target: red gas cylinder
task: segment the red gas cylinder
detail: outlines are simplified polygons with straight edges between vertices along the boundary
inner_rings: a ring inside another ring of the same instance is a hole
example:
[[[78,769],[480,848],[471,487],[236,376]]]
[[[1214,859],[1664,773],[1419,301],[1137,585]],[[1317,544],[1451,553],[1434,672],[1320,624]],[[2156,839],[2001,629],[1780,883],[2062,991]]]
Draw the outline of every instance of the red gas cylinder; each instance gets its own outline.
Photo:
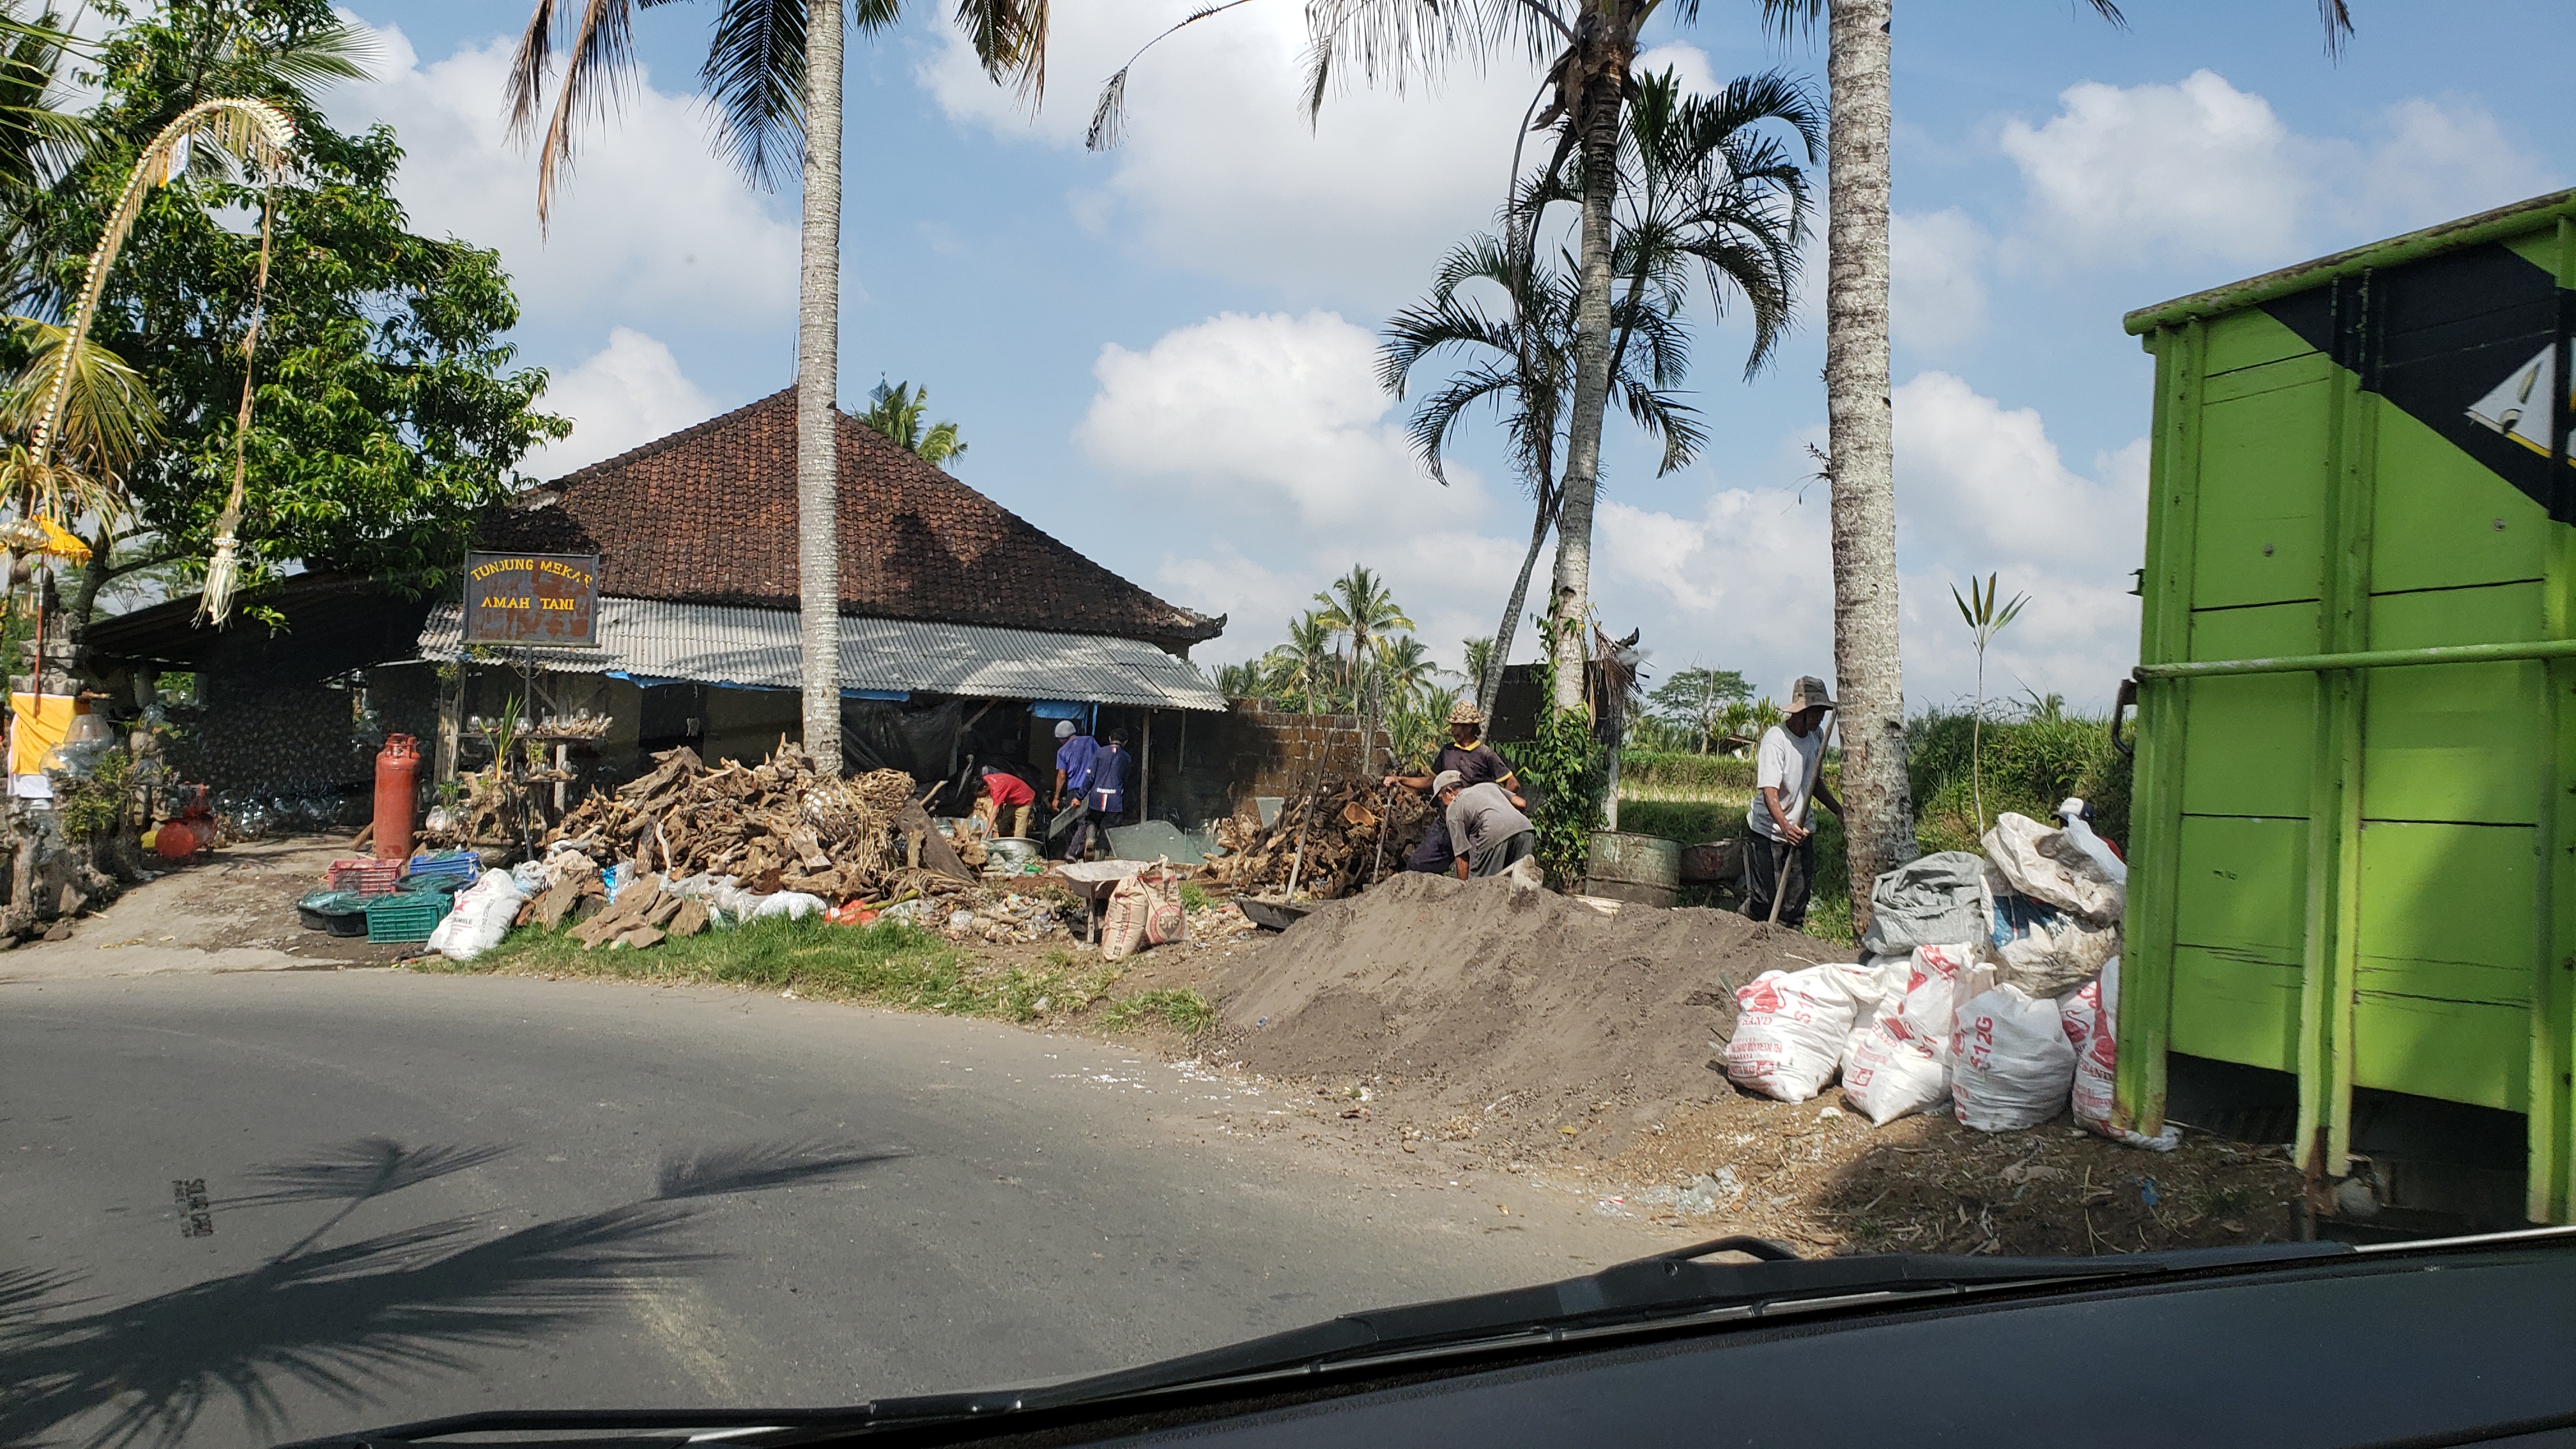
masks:
[[[405,734],[391,734],[376,758],[373,849],[377,859],[405,859],[409,855],[416,795],[415,782],[420,756],[415,738]]]

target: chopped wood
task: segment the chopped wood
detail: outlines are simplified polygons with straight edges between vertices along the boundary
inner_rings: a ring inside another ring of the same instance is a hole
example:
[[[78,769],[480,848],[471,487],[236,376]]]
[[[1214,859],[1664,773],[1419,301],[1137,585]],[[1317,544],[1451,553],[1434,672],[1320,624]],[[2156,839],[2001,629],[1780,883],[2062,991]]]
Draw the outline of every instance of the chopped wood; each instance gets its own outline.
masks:
[[[1285,886],[1294,870],[1301,895],[1330,900],[1402,871],[1405,859],[1431,828],[1436,808],[1426,796],[1399,785],[1390,790],[1371,778],[1327,776],[1311,794],[1289,799],[1272,825],[1263,827],[1246,815],[1219,822],[1215,835],[1227,852],[1208,861],[1203,872],[1210,885],[1245,893]]]
[[[549,930],[559,927],[565,916],[583,899],[583,887],[589,881],[567,877],[540,893],[530,904],[528,911],[529,919]]]
[[[665,932],[649,926],[637,926],[616,937],[610,944],[612,948],[620,946],[639,949],[656,945],[665,939]]]
[[[901,771],[875,771],[843,779],[820,767],[797,746],[783,742],[777,752],[754,767],[728,759],[710,767],[686,747],[657,753],[653,770],[607,794],[595,790],[548,833],[547,842],[570,841],[597,862],[627,861],[637,876],[729,875],[755,893],[795,887],[836,900],[878,896],[907,865],[911,852],[899,837],[933,835],[927,816],[909,805],[914,782]]]
[[[695,898],[687,898],[664,928],[666,935],[671,938],[694,936],[705,930],[710,922],[709,909],[703,901]]]

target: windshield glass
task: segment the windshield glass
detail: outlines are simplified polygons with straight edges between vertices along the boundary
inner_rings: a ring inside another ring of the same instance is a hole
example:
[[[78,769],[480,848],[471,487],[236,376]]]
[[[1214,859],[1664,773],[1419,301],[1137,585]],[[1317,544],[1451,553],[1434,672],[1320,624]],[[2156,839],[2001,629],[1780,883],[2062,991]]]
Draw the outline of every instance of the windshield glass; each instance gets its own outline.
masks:
[[[0,368],[10,779],[0,950],[0,1442],[119,1449],[257,1445],[484,1410],[815,1407],[1103,1373],[1389,1306],[1550,1282],[1732,1234],[1799,1256],[2065,1257],[2460,1232],[2568,1219],[2564,1028],[2532,970],[2574,950],[2529,863],[2576,848],[2548,681],[2568,649],[2526,627],[2562,565],[2568,196],[2560,7],[2510,0],[2471,35],[2434,12],[2241,17],[2233,6],[1885,24],[1885,7],[1078,7],[972,0],[961,9],[177,0],[74,11],[0,5],[0,192],[16,318]]]

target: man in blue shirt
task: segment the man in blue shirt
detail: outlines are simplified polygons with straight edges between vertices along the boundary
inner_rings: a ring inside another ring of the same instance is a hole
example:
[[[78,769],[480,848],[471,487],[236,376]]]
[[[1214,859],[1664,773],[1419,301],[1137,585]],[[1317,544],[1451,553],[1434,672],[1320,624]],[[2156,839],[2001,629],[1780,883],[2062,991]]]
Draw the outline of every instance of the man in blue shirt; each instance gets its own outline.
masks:
[[[1125,812],[1125,794],[1134,777],[1136,758],[1125,749],[1125,731],[1114,728],[1093,756],[1089,783],[1082,797],[1087,816],[1077,828],[1075,858],[1092,837],[1099,838],[1106,850],[1105,828]]]
[[[1080,859],[1089,835],[1086,793],[1092,777],[1097,744],[1089,735],[1080,732],[1074,720],[1059,721],[1053,733],[1058,741],[1054,790],[1049,802],[1050,812],[1063,812],[1069,790],[1077,813],[1067,828],[1071,833],[1067,839],[1066,859]]]

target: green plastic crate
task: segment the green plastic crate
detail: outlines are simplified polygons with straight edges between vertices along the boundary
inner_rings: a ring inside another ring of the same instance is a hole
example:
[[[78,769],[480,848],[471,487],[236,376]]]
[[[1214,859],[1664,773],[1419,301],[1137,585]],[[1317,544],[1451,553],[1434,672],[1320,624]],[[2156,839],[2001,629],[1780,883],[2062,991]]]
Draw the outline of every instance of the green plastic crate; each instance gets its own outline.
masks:
[[[403,892],[396,894],[371,898],[366,908],[367,938],[371,943],[417,943],[427,941],[439,923],[453,906],[453,897],[443,892]]]

